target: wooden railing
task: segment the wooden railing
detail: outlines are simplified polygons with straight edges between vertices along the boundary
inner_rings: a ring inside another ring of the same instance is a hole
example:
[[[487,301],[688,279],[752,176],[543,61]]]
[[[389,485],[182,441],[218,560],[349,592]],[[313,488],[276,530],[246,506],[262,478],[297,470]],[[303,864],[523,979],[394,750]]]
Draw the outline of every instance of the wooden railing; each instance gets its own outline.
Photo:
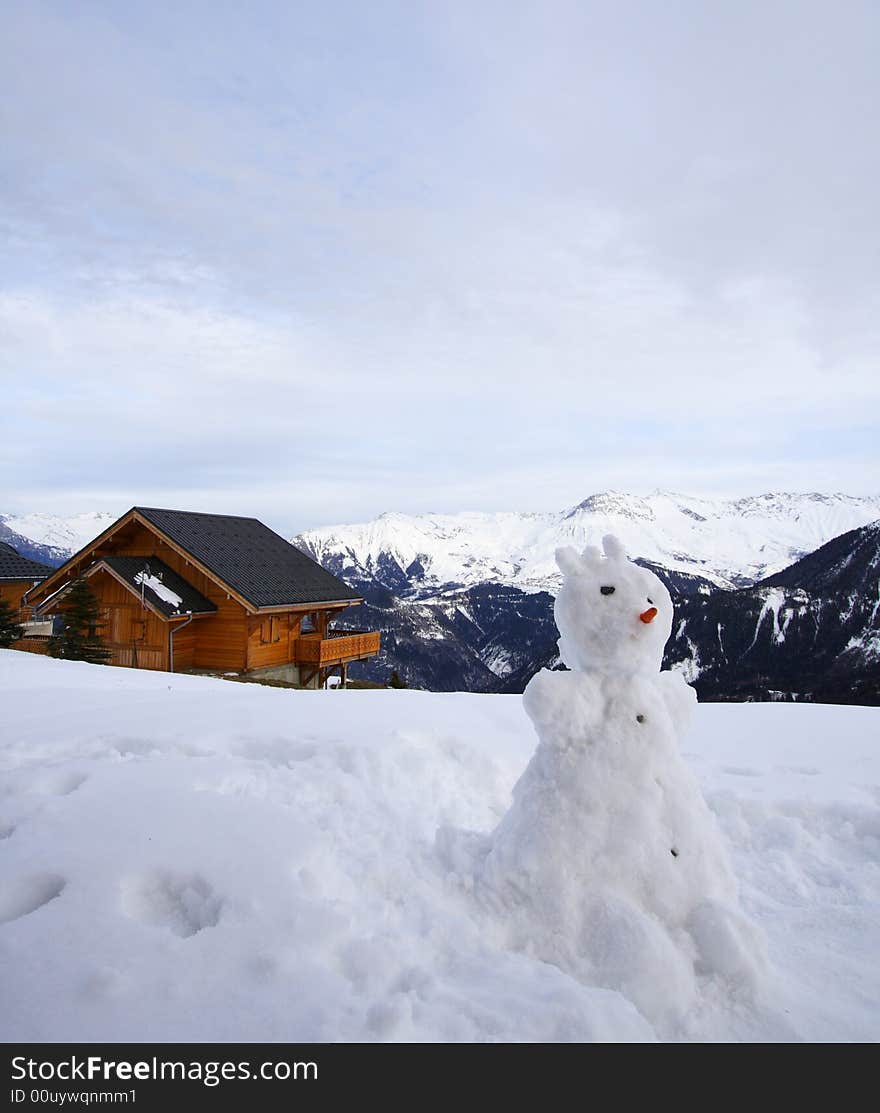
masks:
[[[346,660],[376,655],[380,648],[380,633],[376,631],[348,633],[341,632],[322,639],[319,634],[304,635],[295,640],[294,659],[297,663],[304,663],[324,666]]]

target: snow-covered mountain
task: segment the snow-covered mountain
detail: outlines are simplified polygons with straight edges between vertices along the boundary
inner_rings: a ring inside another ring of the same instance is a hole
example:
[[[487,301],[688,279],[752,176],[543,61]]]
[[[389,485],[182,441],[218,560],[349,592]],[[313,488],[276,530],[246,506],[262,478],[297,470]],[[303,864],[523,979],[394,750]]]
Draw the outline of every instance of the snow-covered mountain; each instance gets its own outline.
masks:
[[[48,566],[56,567],[62,563],[69,555],[67,550],[41,544],[25,537],[6,526],[0,515],[0,541],[12,547],[19,555]]]
[[[691,596],[678,604],[673,635],[666,647],[667,664],[681,667],[704,699],[766,698],[771,693],[824,702],[880,704],[880,521],[835,538],[785,570],[744,589]]]
[[[42,513],[14,514],[0,514],[0,525],[30,542],[47,550],[55,550],[64,558],[81,548],[115,521],[118,515],[102,512],[89,511],[67,516]]]
[[[410,516],[389,512],[370,522],[306,531],[291,540],[300,548],[353,585],[380,584],[395,594],[424,597],[452,587],[467,587],[488,582],[518,588],[525,592],[556,591],[560,580],[553,555],[558,545],[595,543],[609,531],[621,538],[631,557],[640,557],[674,571],[695,574],[722,588],[752,583],[783,568],[837,535],[880,518],[880,496],[856,497],[839,494],[767,494],[731,500],[711,499],[661,492],[646,497],[610,492],[592,495],[575,506],[553,513],[470,513]]]
[[[596,543],[608,531],[620,537],[632,557],[641,557],[671,571],[695,574],[722,588],[750,583],[777,572],[836,536],[880,518],[880,496],[857,497],[840,494],[766,494],[724,501],[658,491],[647,497],[605,491],[559,512],[517,512],[405,515],[389,511],[371,522],[310,530],[293,538],[293,543],[351,583],[380,584],[396,594],[423,597],[443,588],[466,587],[487,582],[515,587],[529,593],[545,590],[555,593],[559,580],[553,553],[559,545]],[[59,560],[85,545],[116,519],[112,513],[90,511],[69,515],[40,513],[0,514],[0,526]]]
[[[792,700],[880,705],[880,522],[842,534],[779,573],[744,588],[734,590],[686,591],[662,573],[676,605],[673,633],[665,648],[664,667],[681,670],[703,701]],[[547,631],[553,620],[548,606],[546,620],[518,655],[511,653],[514,668],[493,687],[495,691],[520,692],[538,669],[558,666],[557,633]],[[517,645],[514,634],[499,616],[495,621],[498,636],[512,649]]]
[[[676,607],[676,626],[666,649],[665,667],[681,668],[704,700],[798,699],[825,702],[880,703],[877,667],[880,651],[880,522],[841,534],[775,574],[737,589],[720,588],[703,578],[650,565],[671,591]],[[369,679],[384,680],[393,668],[411,684],[436,690],[521,692],[537,670],[558,665],[557,637],[551,592],[527,592],[505,585],[487,583],[436,591],[432,597],[395,597],[390,590],[365,592],[368,600],[346,622],[383,630],[382,654],[364,667]]]

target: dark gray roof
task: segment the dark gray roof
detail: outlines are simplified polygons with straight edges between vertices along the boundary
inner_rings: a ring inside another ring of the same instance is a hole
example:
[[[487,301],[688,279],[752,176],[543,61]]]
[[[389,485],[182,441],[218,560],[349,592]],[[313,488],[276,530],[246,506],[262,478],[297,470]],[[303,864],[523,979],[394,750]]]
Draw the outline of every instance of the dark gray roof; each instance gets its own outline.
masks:
[[[42,581],[55,571],[52,568],[22,556],[10,545],[4,542],[0,542],[0,581]]]
[[[143,586],[144,597],[167,618],[191,612],[195,614],[216,612],[217,606],[157,557],[141,557],[108,555],[98,561],[107,565],[139,593],[142,588],[141,577],[146,575],[146,582]],[[179,602],[165,597],[149,585],[152,577],[159,579],[163,588],[179,598]]]
[[[135,507],[135,510],[196,559],[255,608],[354,600],[361,598],[357,593],[257,519],[151,508]]]

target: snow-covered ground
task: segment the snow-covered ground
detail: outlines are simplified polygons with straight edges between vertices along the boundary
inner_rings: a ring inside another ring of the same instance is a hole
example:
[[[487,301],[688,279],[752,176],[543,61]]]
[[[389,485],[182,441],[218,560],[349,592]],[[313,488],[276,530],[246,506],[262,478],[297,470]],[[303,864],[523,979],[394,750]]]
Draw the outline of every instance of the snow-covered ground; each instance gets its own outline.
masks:
[[[507,948],[502,926],[445,867],[434,840],[442,824],[487,831],[496,825],[537,742],[519,698],[401,691],[303,692],[57,661],[0,650],[0,1000],[0,1038],[10,1040],[281,1040],[633,1040],[663,1038],[746,1040],[876,1040],[880,1034],[880,709],[771,704],[700,706],[683,749],[717,818],[740,885],[742,906],[768,937],[770,968],[758,1004],[706,1000],[677,1033],[658,1033],[622,993],[581,983],[549,964]]]

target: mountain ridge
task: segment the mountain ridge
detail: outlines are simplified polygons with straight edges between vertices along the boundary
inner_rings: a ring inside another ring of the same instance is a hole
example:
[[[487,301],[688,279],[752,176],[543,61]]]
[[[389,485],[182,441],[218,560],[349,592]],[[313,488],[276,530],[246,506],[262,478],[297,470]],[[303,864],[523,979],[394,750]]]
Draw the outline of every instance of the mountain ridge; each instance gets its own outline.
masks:
[[[817,702],[880,702],[880,520],[838,536],[780,572],[735,592],[721,591],[682,600],[676,610],[675,627],[664,656],[668,666],[681,668],[703,699],[777,698],[805,699]]]
[[[392,589],[422,597],[436,590],[491,581],[529,591],[556,590],[559,580],[553,553],[558,545],[597,543],[605,532],[616,532],[632,557],[639,557],[673,571],[698,575],[720,587],[741,586],[778,572],[831,539],[880,517],[880,495],[854,496],[846,494],[775,492],[718,499],[658,490],[644,496],[614,491],[597,492],[560,511],[463,511],[458,513],[408,515],[390,510],[367,522],[316,528],[300,533],[289,539],[322,564],[334,564],[344,579],[375,580]],[[68,515],[0,513],[0,529],[56,563],[76,551],[115,520],[115,515],[97,510]]]
[[[291,541],[343,579],[381,585],[396,593],[424,597],[436,591],[488,582],[519,588],[527,592],[556,591],[560,580],[554,557],[556,547],[568,544],[581,548],[610,532],[619,536],[631,557],[639,557],[672,571],[697,575],[722,588],[741,586],[780,571],[834,537],[880,517],[880,496],[773,493],[729,499],[710,499],[659,491],[646,497],[603,491],[559,512],[465,512],[455,515],[406,515],[390,512],[368,522],[310,530],[294,536]]]

